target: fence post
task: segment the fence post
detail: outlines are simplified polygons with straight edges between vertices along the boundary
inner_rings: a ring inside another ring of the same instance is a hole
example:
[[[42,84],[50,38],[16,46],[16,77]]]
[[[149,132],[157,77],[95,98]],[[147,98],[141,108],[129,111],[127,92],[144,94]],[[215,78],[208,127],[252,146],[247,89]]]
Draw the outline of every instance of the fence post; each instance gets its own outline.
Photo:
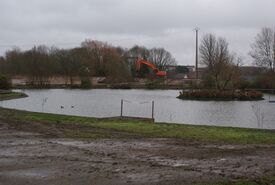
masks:
[[[121,99],[121,115],[119,116],[123,117],[123,99]]]
[[[152,101],[152,119],[154,119],[154,101]]]

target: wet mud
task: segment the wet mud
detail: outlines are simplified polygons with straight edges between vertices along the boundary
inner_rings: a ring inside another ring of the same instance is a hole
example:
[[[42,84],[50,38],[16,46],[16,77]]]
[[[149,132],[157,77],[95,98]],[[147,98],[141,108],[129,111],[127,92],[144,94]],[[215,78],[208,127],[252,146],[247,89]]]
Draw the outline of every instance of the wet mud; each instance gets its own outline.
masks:
[[[212,182],[227,180],[233,181],[241,179],[255,179],[263,176],[274,175],[275,169],[275,146],[271,145],[235,145],[213,144],[203,144],[195,142],[191,142],[175,139],[164,139],[142,138],[138,137],[128,138],[98,139],[69,139],[49,134],[49,128],[45,129],[45,135],[42,130],[35,132],[35,130],[18,128],[2,122],[0,125],[0,185],[17,185],[27,184],[34,185],[38,184],[43,185],[68,185],[79,184],[84,185],[89,184],[98,185],[129,184],[133,185],[138,184],[150,184],[154,185],[161,184],[193,184],[207,182]],[[58,132],[59,128],[55,128],[55,133]]]

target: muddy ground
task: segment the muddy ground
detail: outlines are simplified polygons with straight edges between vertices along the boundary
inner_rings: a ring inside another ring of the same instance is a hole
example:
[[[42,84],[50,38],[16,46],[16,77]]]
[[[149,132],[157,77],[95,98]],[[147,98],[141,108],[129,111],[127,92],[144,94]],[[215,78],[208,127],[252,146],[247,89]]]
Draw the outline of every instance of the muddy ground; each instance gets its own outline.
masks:
[[[256,179],[263,176],[275,175],[275,146],[265,145],[234,145],[212,144],[204,144],[188,141],[173,139],[154,139],[138,137],[112,137],[112,139],[66,139],[61,137],[64,129],[73,129],[69,126],[57,127],[53,126],[41,125],[38,127],[31,124],[24,127],[19,124],[8,124],[0,121],[0,185],[20,185],[24,184],[37,185],[81,185],[103,185],[138,184],[171,184],[175,185],[180,184],[191,184],[204,182],[245,179]],[[108,132],[112,135],[116,136],[123,133]]]

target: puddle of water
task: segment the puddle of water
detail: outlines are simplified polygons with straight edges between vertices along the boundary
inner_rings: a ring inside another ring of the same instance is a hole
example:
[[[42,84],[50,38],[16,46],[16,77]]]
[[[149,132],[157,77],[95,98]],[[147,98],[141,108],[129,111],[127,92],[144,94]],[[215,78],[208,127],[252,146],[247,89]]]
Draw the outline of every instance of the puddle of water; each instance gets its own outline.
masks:
[[[38,168],[40,169],[33,168],[31,169],[25,169],[9,171],[4,172],[0,172],[1,175],[6,176],[12,177],[31,178],[46,178],[54,174],[55,173],[51,170],[45,169]]]

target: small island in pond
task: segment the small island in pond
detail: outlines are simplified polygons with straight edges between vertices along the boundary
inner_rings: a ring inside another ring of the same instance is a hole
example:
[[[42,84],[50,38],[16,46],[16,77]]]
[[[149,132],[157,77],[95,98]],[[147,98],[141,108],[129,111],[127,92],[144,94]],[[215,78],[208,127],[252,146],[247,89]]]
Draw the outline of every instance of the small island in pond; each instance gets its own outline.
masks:
[[[181,99],[190,100],[205,100],[224,101],[229,101],[233,100],[244,101],[248,101],[263,100],[263,93],[258,91],[251,91],[231,90],[222,90],[224,91],[216,90],[183,90],[177,98]]]

